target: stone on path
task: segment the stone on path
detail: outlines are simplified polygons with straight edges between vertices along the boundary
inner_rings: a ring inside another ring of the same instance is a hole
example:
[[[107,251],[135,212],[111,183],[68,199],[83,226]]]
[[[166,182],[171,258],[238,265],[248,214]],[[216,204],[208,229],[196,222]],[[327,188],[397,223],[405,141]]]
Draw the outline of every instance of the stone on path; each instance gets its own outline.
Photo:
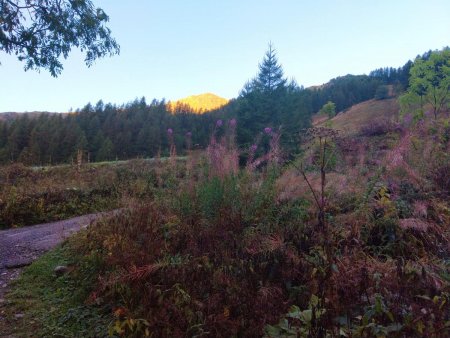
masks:
[[[23,267],[30,265],[33,261],[35,259],[31,258],[20,258],[16,259],[10,260],[5,263],[5,268],[8,269],[13,269]]]
[[[68,270],[67,266],[64,266],[63,265],[55,267],[54,271],[57,276],[61,276],[68,272]]]

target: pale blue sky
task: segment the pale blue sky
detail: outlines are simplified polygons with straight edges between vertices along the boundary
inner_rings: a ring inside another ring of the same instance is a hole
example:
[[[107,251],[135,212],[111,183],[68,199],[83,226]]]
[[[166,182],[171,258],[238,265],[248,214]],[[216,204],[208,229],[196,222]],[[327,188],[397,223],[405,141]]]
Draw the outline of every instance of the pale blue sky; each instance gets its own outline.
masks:
[[[154,98],[178,99],[189,95],[211,92],[227,98],[236,97],[246,81],[257,73],[257,68],[271,40],[287,77],[295,78],[300,85],[308,86],[321,84],[336,76],[367,73],[376,68],[388,66],[400,67],[408,60],[430,49],[439,49],[450,44],[450,0],[374,0],[320,1],[280,0],[229,0],[220,2],[215,0],[175,0],[145,1],[93,0],[95,5],[103,8],[110,17],[109,26],[121,47],[121,55],[98,60],[90,69],[84,65],[82,55],[74,50],[69,59],[64,61],[64,72],[57,78],[52,78],[46,70],[23,72],[23,65],[13,57],[0,52],[0,111],[30,111],[41,110],[62,112],[84,106],[88,102],[94,103],[100,100],[120,104],[145,95],[148,102]]]

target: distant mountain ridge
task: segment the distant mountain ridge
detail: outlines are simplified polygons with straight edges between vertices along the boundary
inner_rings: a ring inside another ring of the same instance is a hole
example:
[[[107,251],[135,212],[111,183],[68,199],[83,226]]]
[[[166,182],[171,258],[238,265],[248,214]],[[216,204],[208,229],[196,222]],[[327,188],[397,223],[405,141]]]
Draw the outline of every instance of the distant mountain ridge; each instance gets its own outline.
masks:
[[[32,118],[41,116],[43,114],[67,114],[65,113],[59,113],[43,111],[34,111],[32,112],[0,112],[0,121],[9,121],[26,114],[27,116]]]
[[[202,113],[214,110],[219,108],[227,104],[229,100],[221,97],[212,93],[203,93],[205,94],[193,95],[189,96],[185,98],[180,99],[176,101],[168,103],[168,110],[174,113],[189,109],[197,113]]]

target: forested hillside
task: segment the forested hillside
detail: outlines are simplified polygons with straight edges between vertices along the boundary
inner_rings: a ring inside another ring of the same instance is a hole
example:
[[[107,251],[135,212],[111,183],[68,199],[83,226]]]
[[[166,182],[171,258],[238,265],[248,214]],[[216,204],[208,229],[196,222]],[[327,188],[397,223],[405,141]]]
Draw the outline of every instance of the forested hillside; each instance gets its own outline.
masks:
[[[71,163],[80,149],[83,153],[85,160],[96,161],[142,157],[152,157],[158,154],[164,155],[168,153],[167,129],[173,129],[173,141],[179,153],[183,153],[188,143],[203,149],[208,144],[210,135],[217,119],[237,119],[238,144],[244,148],[250,147],[265,127],[281,129],[281,142],[286,149],[293,150],[299,139],[299,131],[309,125],[311,116],[329,101],[334,102],[337,111],[345,110],[355,104],[376,97],[384,98],[386,85],[393,85],[397,93],[401,92],[408,86],[408,73],[413,62],[409,61],[401,68],[387,68],[374,70],[368,75],[347,75],[333,79],[320,87],[303,88],[294,81],[288,81],[277,58],[274,50],[270,47],[259,66],[259,74],[244,86],[239,96],[221,108],[199,116],[188,106],[179,106],[175,113],[171,112],[164,100],[154,100],[149,103],[143,98],[118,106],[99,101],[96,105],[89,104],[69,115],[47,114],[32,115],[26,114],[7,120],[0,119],[0,163],[21,162],[25,164],[43,165],[63,163]],[[422,58],[427,59],[431,53],[425,53]]]

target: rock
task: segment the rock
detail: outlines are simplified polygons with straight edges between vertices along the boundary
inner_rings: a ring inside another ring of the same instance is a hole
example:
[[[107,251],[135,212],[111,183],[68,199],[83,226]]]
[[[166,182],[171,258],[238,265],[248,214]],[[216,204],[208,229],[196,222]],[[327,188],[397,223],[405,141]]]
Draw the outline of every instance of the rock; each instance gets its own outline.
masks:
[[[23,267],[30,265],[33,261],[32,259],[26,258],[20,258],[12,260],[6,262],[4,266],[8,269],[13,269]]]
[[[54,272],[57,276],[61,276],[67,273],[68,271],[68,267],[66,266],[60,265],[62,266],[59,266],[55,267]]]

